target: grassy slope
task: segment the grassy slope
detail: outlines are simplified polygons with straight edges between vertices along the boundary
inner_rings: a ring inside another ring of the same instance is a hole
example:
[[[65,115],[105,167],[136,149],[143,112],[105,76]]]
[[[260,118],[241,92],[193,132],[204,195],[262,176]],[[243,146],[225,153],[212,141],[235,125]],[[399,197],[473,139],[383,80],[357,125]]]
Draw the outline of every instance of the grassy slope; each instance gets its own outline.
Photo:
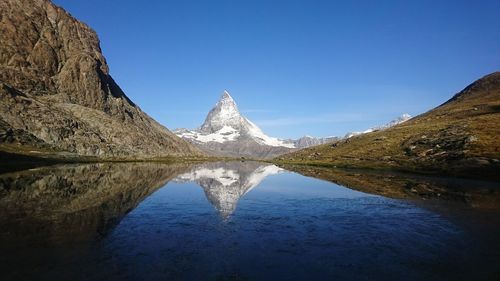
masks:
[[[307,148],[275,159],[278,163],[299,164],[361,168],[394,169],[415,172],[449,174],[470,177],[478,177],[499,178],[500,164],[500,143],[499,139],[500,131],[500,71],[484,77],[470,85],[443,105],[392,128],[350,138],[336,143]]]

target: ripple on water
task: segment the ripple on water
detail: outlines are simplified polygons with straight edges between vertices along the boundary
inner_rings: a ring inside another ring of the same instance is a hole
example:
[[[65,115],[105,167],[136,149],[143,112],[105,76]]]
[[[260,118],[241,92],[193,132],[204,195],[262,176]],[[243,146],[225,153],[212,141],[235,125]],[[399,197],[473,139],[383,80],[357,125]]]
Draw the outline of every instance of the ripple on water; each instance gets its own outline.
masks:
[[[2,232],[1,246],[9,251],[0,264],[8,279],[18,279],[25,274],[32,279],[135,280],[423,280],[486,280],[496,271],[491,265],[499,261],[499,239],[494,239],[492,244],[483,243],[481,236],[439,212],[404,201],[364,193],[327,182],[292,174],[268,164],[249,162],[238,162],[175,168],[142,164],[109,166],[100,165],[36,171],[36,179],[51,178],[40,182],[49,184],[33,192],[25,184],[35,181],[15,175],[21,182],[3,190],[0,207],[10,211],[13,205],[23,211],[16,213],[16,224],[21,214],[29,218],[30,209],[39,216],[47,218],[37,230],[50,238],[83,234],[81,240],[57,243],[38,233],[27,240]],[[216,175],[223,173],[224,181],[218,181]],[[1,182],[17,183],[12,178]],[[74,210],[68,215],[60,210]],[[32,198],[38,198],[40,205],[35,204]],[[97,231],[102,234],[95,237],[91,234]],[[93,178],[93,170],[100,173]],[[201,166],[203,173],[196,172]]]

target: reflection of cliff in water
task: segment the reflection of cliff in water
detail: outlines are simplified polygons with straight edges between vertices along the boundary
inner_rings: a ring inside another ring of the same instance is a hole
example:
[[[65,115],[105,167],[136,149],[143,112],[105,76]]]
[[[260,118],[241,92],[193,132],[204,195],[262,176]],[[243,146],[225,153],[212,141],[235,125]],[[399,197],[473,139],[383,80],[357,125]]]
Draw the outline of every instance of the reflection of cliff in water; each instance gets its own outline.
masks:
[[[260,183],[264,179],[268,176],[282,172],[284,170],[274,165],[256,162],[216,162],[197,165],[187,172],[178,176],[175,181],[181,182],[194,181],[200,185],[203,189],[209,202],[218,210],[222,217],[227,218],[235,211],[239,199]]]
[[[113,226],[128,212],[133,209],[143,200],[178,174],[186,170],[187,165],[172,165],[149,163],[101,163],[95,164],[65,165],[35,169],[19,172],[0,175],[0,228],[9,230],[8,234],[0,231],[0,235],[8,236],[27,235],[56,242],[71,240],[89,239],[103,233]]]
[[[431,201],[438,203],[452,203],[479,209],[496,209],[500,208],[500,188],[497,182],[455,178],[430,176],[403,173],[399,173],[362,170],[350,170],[300,165],[282,165],[285,169],[299,173],[306,176],[322,179],[359,191],[391,198],[415,200],[418,202]]]

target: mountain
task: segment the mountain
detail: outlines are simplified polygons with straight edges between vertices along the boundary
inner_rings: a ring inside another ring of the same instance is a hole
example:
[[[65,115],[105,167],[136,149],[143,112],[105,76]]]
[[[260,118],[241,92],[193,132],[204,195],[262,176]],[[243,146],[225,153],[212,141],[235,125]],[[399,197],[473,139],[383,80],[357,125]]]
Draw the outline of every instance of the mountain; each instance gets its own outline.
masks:
[[[386,129],[360,135],[338,141],[331,144],[308,148],[281,156],[275,160],[282,163],[301,164],[312,164],[335,167],[374,168],[393,169],[414,172],[448,174],[469,177],[491,178],[498,179],[498,172],[500,168],[500,143],[498,139],[500,132],[500,72],[495,72],[480,79],[468,86],[443,104],[425,113],[400,124]]]
[[[199,128],[192,130],[183,128],[174,130],[174,133],[180,137],[194,144],[204,151],[212,155],[234,157],[271,158],[300,149],[334,142],[342,139],[334,136],[326,137],[320,137],[304,136],[298,139],[280,139],[268,136],[256,125],[249,120],[240,113],[234,100],[228,92],[224,91],[220,99],[216,104],[214,108],[210,110],[204,122]],[[402,116],[385,125],[370,129],[364,132],[353,132],[346,135],[345,138],[377,130],[382,130],[406,121],[411,117],[407,114],[403,114]]]
[[[284,170],[274,165],[255,162],[215,162],[202,164],[194,167],[189,171],[178,176],[172,181],[177,182],[187,182],[192,181],[198,183],[203,189],[209,202],[215,207],[223,218],[228,218],[235,210],[239,200],[268,176],[283,172]]]
[[[267,158],[271,157],[291,151],[295,146],[293,142],[279,139],[267,136],[259,127],[243,116],[240,113],[235,102],[228,92],[225,91],[213,109],[211,109],[201,127],[195,130],[181,129],[173,130],[177,135],[193,143],[205,151],[212,154],[221,156],[244,157]]]
[[[412,118],[410,115],[405,113],[399,117],[381,126],[374,127],[360,132],[350,132],[346,134],[343,138],[334,136],[326,137],[319,137],[305,136],[295,140],[286,140],[294,144],[295,148],[299,149],[306,148],[319,145],[331,143],[338,141],[342,139],[346,139],[351,137],[376,131],[384,130],[407,121]]]
[[[377,131],[384,130],[402,123],[407,121],[412,118],[409,114],[405,113],[396,119],[393,120],[388,123],[381,126],[371,128],[364,131],[358,132],[350,132],[345,135],[344,138],[349,138],[355,136],[372,132]]]
[[[74,18],[61,8],[56,6],[47,0],[1,0],[0,5],[0,34],[1,38],[0,51],[0,150],[22,153],[30,153],[41,152],[106,157],[135,157],[186,156],[201,153],[197,148],[182,140],[151,118],[127,97],[110,75],[108,66],[102,53],[97,35],[90,27]]]
[[[328,137],[317,137],[307,136],[307,135],[295,140],[288,140],[293,143],[295,147],[296,148],[300,149],[323,144],[330,143],[338,140],[339,138],[334,136]]]
[[[405,113],[399,117],[396,119],[395,119],[384,125],[380,126],[374,128],[374,131],[379,130],[383,130],[397,125],[407,121],[411,119],[413,117],[409,114]]]

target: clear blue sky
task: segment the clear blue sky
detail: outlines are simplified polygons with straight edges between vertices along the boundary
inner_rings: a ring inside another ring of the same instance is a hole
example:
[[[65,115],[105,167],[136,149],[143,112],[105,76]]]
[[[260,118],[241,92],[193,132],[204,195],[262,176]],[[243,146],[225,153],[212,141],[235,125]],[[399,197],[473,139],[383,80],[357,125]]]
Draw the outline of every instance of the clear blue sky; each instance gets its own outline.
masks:
[[[416,115],[440,104],[474,80],[486,74],[500,69],[500,1],[425,1],[358,1],[264,0],[188,1],[54,0],[62,7],[97,31],[112,75],[129,97],[146,112],[170,129],[181,127],[194,128],[202,123],[208,111],[226,88],[232,94],[242,112],[270,135],[278,137],[298,137],[306,134],[318,136],[341,135],[348,131],[361,130],[384,123],[405,112]]]

